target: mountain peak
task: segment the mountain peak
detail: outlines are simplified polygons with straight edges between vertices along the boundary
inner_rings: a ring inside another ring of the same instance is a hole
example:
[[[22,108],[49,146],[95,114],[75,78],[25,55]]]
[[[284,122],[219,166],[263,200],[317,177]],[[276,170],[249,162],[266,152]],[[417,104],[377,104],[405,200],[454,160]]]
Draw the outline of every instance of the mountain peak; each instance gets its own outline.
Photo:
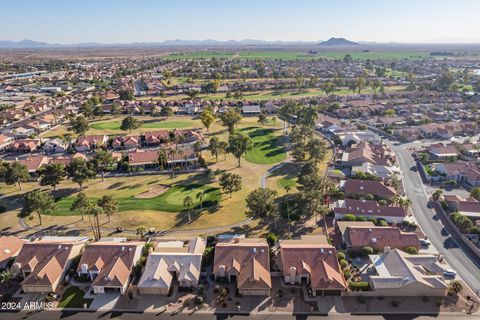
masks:
[[[332,38],[320,43],[320,45],[331,46],[353,45],[358,45],[358,43],[356,42],[351,41],[341,37],[339,38],[332,37]]]

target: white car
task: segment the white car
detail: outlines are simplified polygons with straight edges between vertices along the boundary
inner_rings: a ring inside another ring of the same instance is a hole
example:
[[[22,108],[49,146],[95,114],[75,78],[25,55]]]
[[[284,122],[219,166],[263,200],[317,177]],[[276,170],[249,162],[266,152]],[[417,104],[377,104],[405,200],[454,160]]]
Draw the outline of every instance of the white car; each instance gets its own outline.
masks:
[[[453,278],[457,275],[456,271],[455,271],[451,269],[446,269],[444,272],[444,276],[447,277],[453,277]]]
[[[420,244],[423,246],[429,246],[431,244],[430,240],[426,239],[420,239]]]

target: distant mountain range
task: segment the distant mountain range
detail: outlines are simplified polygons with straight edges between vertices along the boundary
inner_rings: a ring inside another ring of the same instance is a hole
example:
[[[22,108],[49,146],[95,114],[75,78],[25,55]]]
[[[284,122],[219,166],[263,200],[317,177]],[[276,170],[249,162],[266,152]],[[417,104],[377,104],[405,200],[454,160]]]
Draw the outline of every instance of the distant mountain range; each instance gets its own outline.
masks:
[[[89,42],[69,44],[63,44],[42,42],[30,40],[14,41],[4,40],[0,40],[0,49],[29,49],[52,48],[71,48],[122,47],[155,47],[208,46],[240,46],[249,45],[253,46],[258,45],[316,45],[318,44],[326,46],[359,45],[358,43],[342,38],[331,38],[326,41],[270,41],[249,39],[241,40],[235,40],[221,41],[212,39],[200,40],[183,40],[179,39],[173,40],[168,40],[160,42],[143,42],[121,43],[107,44],[103,43]]]
[[[348,40],[344,38],[337,38],[333,37],[325,41],[320,43],[320,45],[325,46],[344,46],[349,45],[347,46],[354,45],[359,45],[359,43]]]

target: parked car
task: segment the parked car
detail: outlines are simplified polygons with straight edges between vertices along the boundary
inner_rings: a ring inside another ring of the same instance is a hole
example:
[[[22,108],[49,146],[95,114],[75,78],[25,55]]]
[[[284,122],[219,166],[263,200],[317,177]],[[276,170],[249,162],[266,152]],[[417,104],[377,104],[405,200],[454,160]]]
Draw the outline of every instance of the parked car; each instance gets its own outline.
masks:
[[[420,239],[420,244],[423,246],[427,246],[427,247],[431,244],[430,240],[426,239]]]
[[[444,276],[446,277],[450,277],[455,278],[457,274],[455,270],[451,269],[446,269],[444,272]]]

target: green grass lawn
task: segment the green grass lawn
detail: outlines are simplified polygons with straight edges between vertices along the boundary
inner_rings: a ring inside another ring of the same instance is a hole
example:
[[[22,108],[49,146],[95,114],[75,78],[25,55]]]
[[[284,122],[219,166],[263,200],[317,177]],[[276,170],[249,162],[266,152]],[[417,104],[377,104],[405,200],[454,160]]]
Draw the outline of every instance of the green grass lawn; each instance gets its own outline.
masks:
[[[85,303],[86,303],[89,307],[93,299],[84,299],[84,292],[77,287],[68,287],[62,296],[62,298],[58,305],[58,308],[83,308]]]
[[[280,162],[286,159],[286,153],[283,145],[280,140],[280,137],[275,136],[275,130],[271,129],[254,127],[250,127],[239,130],[240,133],[246,134],[252,138],[255,147],[245,155],[245,159],[250,162],[258,164],[272,164]]]
[[[277,184],[279,187],[284,189],[287,185],[288,186],[292,188],[296,185],[295,178],[281,178],[277,180]]]
[[[118,211],[151,210],[155,211],[178,212],[185,210],[183,204],[184,198],[188,195],[192,196],[194,207],[200,207],[200,201],[196,198],[196,194],[203,191],[205,195],[203,203],[204,208],[213,205],[219,202],[221,198],[221,194],[219,189],[211,186],[194,183],[184,185],[178,184],[171,187],[164,193],[152,198],[137,198],[133,195],[126,197],[117,197],[115,191],[111,193],[118,202]],[[56,210],[51,215],[80,215],[79,211],[70,211],[70,208],[76,196],[69,196],[56,201],[57,206]],[[130,193],[135,194],[135,190],[132,189]],[[128,188],[136,189],[132,186],[128,186]]]
[[[166,129],[183,128],[187,128],[192,127],[192,122],[183,120],[166,120],[162,121],[152,120],[148,120],[143,122],[142,128],[147,129]],[[121,122],[119,121],[106,121],[108,122],[103,122],[91,123],[90,127],[97,130],[120,130]]]

